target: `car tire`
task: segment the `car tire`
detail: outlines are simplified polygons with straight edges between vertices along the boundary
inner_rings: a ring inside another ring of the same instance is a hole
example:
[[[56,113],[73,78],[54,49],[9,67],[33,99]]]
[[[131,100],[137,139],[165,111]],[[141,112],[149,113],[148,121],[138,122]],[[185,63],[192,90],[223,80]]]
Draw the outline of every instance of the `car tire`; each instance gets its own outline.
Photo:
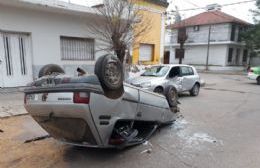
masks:
[[[193,96],[198,96],[199,95],[200,87],[200,86],[197,82],[190,91],[190,95]]]
[[[257,85],[260,85],[260,75],[257,79]]]
[[[106,54],[108,55],[101,56],[97,61],[95,65],[95,73],[99,80],[103,89],[105,96],[115,99],[120,97],[124,93],[123,82],[124,78],[123,67],[120,61],[116,56],[110,54]]]
[[[161,87],[156,87],[154,90],[154,92],[159,94],[163,94],[163,88]]]
[[[178,93],[175,87],[171,86],[167,86],[169,87],[166,87],[165,92],[165,96],[167,100],[170,107],[177,107],[178,103]]]
[[[63,74],[65,73],[63,69],[58,65],[54,64],[50,64],[43,66],[40,70],[38,76],[40,78],[44,76],[53,74],[54,73],[58,73]]]

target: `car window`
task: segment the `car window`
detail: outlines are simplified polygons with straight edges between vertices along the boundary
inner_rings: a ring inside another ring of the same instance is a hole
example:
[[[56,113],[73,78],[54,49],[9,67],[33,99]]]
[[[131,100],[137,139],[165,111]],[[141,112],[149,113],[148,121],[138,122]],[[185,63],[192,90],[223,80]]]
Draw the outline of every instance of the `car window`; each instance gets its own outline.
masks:
[[[152,67],[147,69],[141,76],[148,76],[161,77],[165,75],[166,75],[170,68],[167,66],[154,66]]]
[[[169,78],[174,78],[172,77],[180,76],[181,72],[180,71],[180,67],[174,67],[170,70],[169,74]]]
[[[193,68],[187,67],[181,67],[182,76],[187,76],[195,74],[194,73],[192,69]]]
[[[194,75],[194,71],[193,68],[189,67],[189,69],[190,75]]]

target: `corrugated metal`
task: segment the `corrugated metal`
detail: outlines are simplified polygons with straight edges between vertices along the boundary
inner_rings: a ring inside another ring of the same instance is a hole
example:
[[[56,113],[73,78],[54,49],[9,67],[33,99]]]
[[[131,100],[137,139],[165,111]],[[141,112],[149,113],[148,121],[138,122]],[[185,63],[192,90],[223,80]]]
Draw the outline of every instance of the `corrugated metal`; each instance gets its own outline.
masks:
[[[140,53],[139,60],[142,61],[151,61],[152,59],[153,54],[153,50],[154,46],[149,44],[140,44]]]

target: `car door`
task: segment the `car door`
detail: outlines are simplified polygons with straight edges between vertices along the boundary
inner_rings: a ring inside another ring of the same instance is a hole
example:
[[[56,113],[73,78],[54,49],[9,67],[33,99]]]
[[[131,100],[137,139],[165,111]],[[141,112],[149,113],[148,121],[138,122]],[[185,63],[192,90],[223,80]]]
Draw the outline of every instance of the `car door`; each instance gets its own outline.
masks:
[[[181,68],[182,84],[183,91],[187,91],[191,90],[195,83],[194,74],[194,72],[192,68],[188,66],[182,66]]]
[[[183,90],[182,84],[183,80],[183,78],[181,74],[181,70],[180,66],[174,66],[176,67],[172,67],[171,71],[170,69],[167,79],[168,77],[168,81],[167,85],[174,85],[176,88],[178,92],[182,92]]]

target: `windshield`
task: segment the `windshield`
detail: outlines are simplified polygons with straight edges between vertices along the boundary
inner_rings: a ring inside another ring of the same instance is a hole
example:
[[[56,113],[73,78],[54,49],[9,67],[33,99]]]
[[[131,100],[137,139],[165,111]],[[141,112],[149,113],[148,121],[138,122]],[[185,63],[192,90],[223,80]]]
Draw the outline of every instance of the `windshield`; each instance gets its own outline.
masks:
[[[145,71],[141,76],[148,76],[161,77],[165,75],[166,75],[170,68],[167,66],[154,66],[150,68]]]

